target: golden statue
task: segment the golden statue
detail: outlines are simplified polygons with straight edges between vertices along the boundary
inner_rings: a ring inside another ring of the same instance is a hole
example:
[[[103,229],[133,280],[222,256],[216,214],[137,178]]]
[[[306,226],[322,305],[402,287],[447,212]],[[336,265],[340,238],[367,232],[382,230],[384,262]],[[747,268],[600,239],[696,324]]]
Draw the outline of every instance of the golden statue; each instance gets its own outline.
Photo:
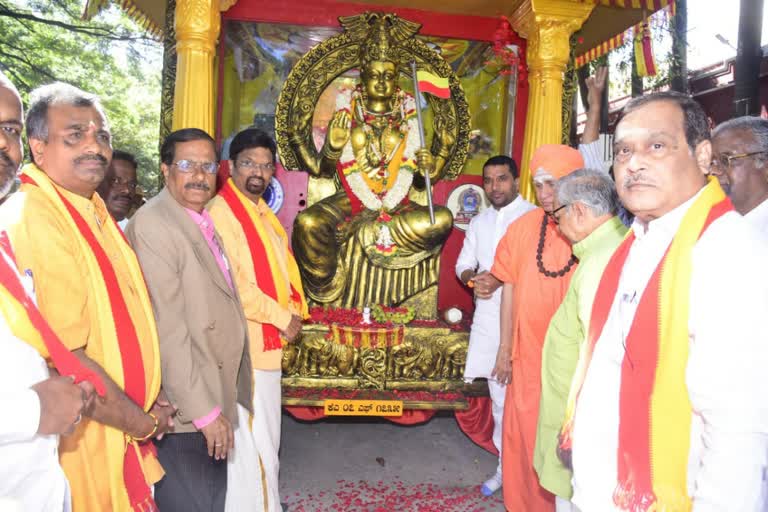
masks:
[[[281,95],[277,118],[278,141],[284,166],[308,171],[313,178],[332,178],[337,183],[337,192],[319,201],[297,216],[292,237],[293,250],[298,261],[307,295],[315,303],[348,307],[401,304],[431,288],[435,293],[439,270],[439,253],[452,228],[453,218],[447,207],[434,206],[435,223],[431,223],[429,209],[423,205],[426,172],[434,183],[446,175],[455,176],[466,156],[466,146],[457,151],[457,139],[467,146],[468,123],[460,128],[459,119],[467,111],[457,108],[464,96],[447,63],[440,71],[451,73],[452,93],[462,96],[458,102],[431,100],[432,105],[447,104],[434,109],[433,137],[431,149],[421,147],[414,96],[399,88],[400,66],[409,55],[408,46],[432,52],[414,37],[420,26],[389,14],[367,13],[339,20],[347,31],[337,38],[355,45],[361,81],[354,90],[341,91],[336,101],[336,111],[328,125],[323,147],[318,153],[310,136],[312,113],[296,101],[293,105],[294,119],[282,120],[281,109],[292,109]],[[336,57],[336,75],[327,69],[321,83],[347,70],[337,60],[351,57],[348,47],[346,56]],[[305,73],[300,62],[294,72]],[[411,48],[409,58],[419,60]],[[419,316],[433,316],[434,312],[423,313]]]

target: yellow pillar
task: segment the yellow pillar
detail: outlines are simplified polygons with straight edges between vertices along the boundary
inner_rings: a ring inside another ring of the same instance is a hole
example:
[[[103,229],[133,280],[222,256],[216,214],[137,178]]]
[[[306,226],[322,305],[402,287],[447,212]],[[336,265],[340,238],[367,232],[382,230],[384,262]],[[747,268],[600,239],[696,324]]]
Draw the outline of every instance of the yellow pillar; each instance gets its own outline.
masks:
[[[510,20],[515,31],[527,40],[527,55],[529,90],[529,97],[521,168],[520,191],[523,197],[532,201],[536,199],[530,173],[529,163],[534,150],[543,144],[556,144],[561,142],[562,121],[561,116],[564,72],[568,62],[570,50],[570,36],[582,26],[594,7],[592,2],[575,2],[571,0],[524,0],[514,13]]]
[[[173,130],[185,128],[201,128],[213,136],[215,128],[214,113],[215,99],[214,76],[214,59],[220,28],[220,0],[176,0],[175,26],[177,45],[177,70],[174,99]]]

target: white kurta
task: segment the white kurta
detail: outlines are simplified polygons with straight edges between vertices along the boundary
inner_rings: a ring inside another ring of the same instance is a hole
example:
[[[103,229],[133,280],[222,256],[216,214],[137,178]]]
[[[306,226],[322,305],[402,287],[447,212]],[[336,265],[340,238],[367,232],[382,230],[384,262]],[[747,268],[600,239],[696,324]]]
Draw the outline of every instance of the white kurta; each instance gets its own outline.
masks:
[[[764,235],[768,240],[768,199],[765,200],[745,215],[744,218],[748,220],[750,224]]]
[[[0,402],[3,418],[0,422],[0,511],[70,511],[69,487],[58,460],[58,435],[37,436],[40,418],[40,402],[37,394],[30,387],[49,377],[48,367],[36,350],[14,336],[4,318],[0,316]]]
[[[688,471],[688,491],[694,502],[694,511],[764,511],[766,490],[765,472],[768,455],[768,403],[765,399],[765,372],[768,367],[768,340],[764,320],[768,307],[768,245],[736,212],[726,214],[711,224],[694,247],[690,295],[689,331],[690,347],[686,381],[693,409]],[[647,231],[636,221],[632,227],[636,237],[622,271],[616,296],[601,336],[597,343],[577,405],[573,434],[574,502],[582,511],[615,511],[612,495],[617,483],[617,464],[619,397],[624,341],[633,320],[639,300],[693,199],[648,225]]]
[[[511,223],[522,215],[536,207],[518,195],[514,201],[499,210],[487,208],[471,220],[465,235],[463,246],[456,263],[456,273],[458,277],[467,269],[477,269],[477,273],[491,270],[497,245]],[[495,364],[500,338],[500,329],[499,314],[501,299],[501,287],[488,299],[476,299],[464,378],[470,380],[480,377],[489,378]]]
[[[603,144],[598,138],[598,140],[585,144],[579,144],[578,149],[584,160],[584,168],[601,171],[601,172],[608,173],[608,168],[603,159],[603,155],[602,150]]]

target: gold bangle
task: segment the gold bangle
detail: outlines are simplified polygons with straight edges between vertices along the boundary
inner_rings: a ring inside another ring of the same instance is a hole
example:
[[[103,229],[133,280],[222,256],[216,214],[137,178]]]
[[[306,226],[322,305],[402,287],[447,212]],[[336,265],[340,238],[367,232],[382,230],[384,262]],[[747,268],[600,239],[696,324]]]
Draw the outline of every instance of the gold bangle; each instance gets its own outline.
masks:
[[[147,440],[155,435],[159,427],[159,421],[156,415],[150,412],[146,413],[153,419],[154,423],[152,430],[145,436],[141,437],[135,437],[128,434],[127,435],[129,442],[142,442]]]

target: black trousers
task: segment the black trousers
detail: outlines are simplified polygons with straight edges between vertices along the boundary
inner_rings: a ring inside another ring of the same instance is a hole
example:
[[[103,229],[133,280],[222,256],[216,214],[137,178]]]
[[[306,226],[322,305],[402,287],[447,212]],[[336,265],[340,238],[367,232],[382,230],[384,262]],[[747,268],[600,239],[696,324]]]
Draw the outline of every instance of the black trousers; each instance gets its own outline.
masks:
[[[158,457],[165,471],[165,477],[155,485],[155,501],[161,512],[224,512],[227,486],[227,460],[216,460],[208,455],[206,442],[203,433],[197,433],[188,433],[166,434],[161,441],[156,441]]]

